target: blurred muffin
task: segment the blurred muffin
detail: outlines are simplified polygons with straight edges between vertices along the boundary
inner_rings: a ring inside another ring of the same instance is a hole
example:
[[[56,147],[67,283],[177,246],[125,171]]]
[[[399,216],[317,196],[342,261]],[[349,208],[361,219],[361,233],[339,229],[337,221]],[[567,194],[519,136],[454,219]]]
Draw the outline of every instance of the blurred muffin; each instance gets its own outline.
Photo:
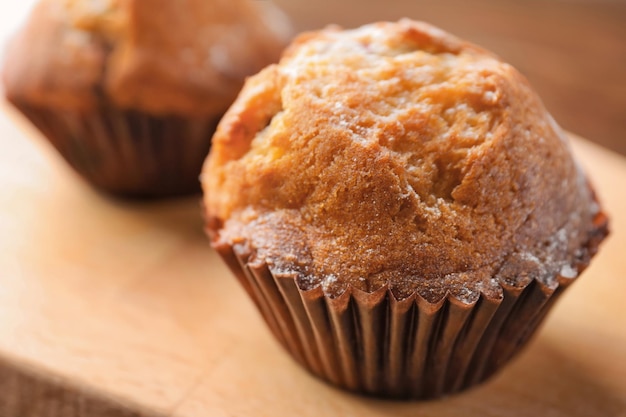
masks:
[[[288,24],[281,14],[269,5],[261,7],[247,0],[58,0],[42,0],[35,8],[24,27],[9,46],[4,69],[4,81],[7,98],[39,129],[78,172],[97,187],[117,194],[137,196],[162,196],[200,191],[198,177],[218,120],[235,98],[247,76],[277,60],[288,39]]]
[[[297,360],[316,375],[349,390],[386,397],[427,398],[457,391],[488,378],[514,355],[535,330],[555,300],[588,264],[607,232],[607,221],[587,180],[570,153],[567,139],[521,74],[489,53],[424,23],[403,20],[397,23],[379,23],[348,31],[333,28],[300,36],[287,50],[281,61],[251,78],[218,127],[202,176],[208,232],[213,244],[241,281],[278,339]]]

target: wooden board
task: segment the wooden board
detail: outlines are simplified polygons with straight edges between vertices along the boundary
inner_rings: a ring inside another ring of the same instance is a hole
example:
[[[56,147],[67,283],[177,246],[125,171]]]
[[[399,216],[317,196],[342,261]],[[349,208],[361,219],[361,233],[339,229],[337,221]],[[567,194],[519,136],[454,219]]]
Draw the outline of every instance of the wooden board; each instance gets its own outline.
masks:
[[[557,306],[538,338],[511,366],[487,384],[461,395],[430,403],[396,403],[360,398],[331,388],[300,369],[272,339],[244,293],[211,250],[203,234],[198,197],[154,203],[124,202],[99,195],[77,178],[47,144],[10,109],[0,109],[0,297],[0,413],[1,417],[136,416],[206,416],[307,415],[410,416],[418,415],[519,416],[626,416],[626,305],[622,300],[626,289],[626,159],[579,139],[574,139],[575,150],[593,178],[612,218],[613,233],[591,267]]]
[[[486,384],[461,395],[425,403],[390,402],[357,397],[332,388],[305,373],[277,346],[242,290],[209,247],[203,232],[198,197],[154,203],[119,201],[98,194],[83,183],[24,120],[8,107],[0,105],[0,348],[0,417],[236,416],[327,415],[366,416],[603,416],[626,417],[626,263],[626,159],[574,137],[574,150],[591,175],[612,219],[612,234],[590,268],[557,305],[538,337],[510,367]],[[407,10],[398,6],[372,16],[373,3],[365,1],[361,10],[342,3],[331,20],[322,3],[280,1],[297,19],[299,27],[315,27],[330,20],[350,25],[376,18],[397,18]],[[436,6],[425,13],[436,17]]]

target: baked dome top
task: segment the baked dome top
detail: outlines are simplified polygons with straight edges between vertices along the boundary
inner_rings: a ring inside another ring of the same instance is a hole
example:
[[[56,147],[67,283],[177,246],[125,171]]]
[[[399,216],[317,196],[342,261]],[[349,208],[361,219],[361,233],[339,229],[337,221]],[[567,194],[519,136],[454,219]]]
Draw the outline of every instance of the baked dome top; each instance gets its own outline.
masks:
[[[218,127],[202,178],[209,229],[215,244],[248,245],[258,259],[264,260],[275,274],[296,274],[299,287],[305,290],[321,285],[328,296],[337,296],[351,285],[369,293],[387,284],[399,299],[416,292],[431,302],[449,294],[469,303],[481,293],[499,298],[502,284],[521,286],[534,279],[555,287],[557,275],[575,278],[579,261],[587,256],[586,244],[594,232],[593,218],[599,209],[585,177],[573,160],[565,136],[522,75],[489,52],[424,23],[403,20],[396,23],[378,23],[347,31],[334,28],[301,35],[288,49],[279,63],[251,78]]]
[[[10,45],[5,65],[4,78],[9,98],[41,105],[75,109],[89,108],[95,105],[103,95],[117,106],[158,114],[180,114],[200,117],[224,112],[236,97],[246,77],[277,61],[289,38],[289,24],[276,8],[249,0],[40,0],[22,29]]]

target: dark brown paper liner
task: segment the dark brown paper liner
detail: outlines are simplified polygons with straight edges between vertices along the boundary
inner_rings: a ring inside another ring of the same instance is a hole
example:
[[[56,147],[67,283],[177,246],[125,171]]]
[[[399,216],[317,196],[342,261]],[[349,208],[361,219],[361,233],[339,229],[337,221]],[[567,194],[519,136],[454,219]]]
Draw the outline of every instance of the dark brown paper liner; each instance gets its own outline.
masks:
[[[201,191],[199,177],[203,162],[209,151],[211,138],[217,123],[217,118],[191,119],[173,115],[155,116],[131,110],[125,110],[106,105],[83,111],[38,107],[20,103],[13,103],[44,135],[73,168],[90,183],[101,189],[114,194],[138,197],[150,197],[189,194]]]
[[[491,299],[481,294],[477,301],[467,304],[449,295],[436,303],[429,302],[416,293],[399,301],[387,287],[368,293],[352,288],[335,298],[326,297],[320,287],[306,291],[299,289],[294,274],[272,274],[267,266],[246,244],[228,245],[214,242],[214,246],[251,296],[275,336],[300,364],[319,377],[348,390],[382,397],[424,399],[457,392],[487,379],[518,353],[540,325],[553,304],[574,280],[557,275],[553,289],[534,279],[523,287],[503,286],[503,298]],[[607,232],[607,217],[600,212],[594,220],[595,230],[586,246],[585,257],[576,264],[579,274],[585,269]]]

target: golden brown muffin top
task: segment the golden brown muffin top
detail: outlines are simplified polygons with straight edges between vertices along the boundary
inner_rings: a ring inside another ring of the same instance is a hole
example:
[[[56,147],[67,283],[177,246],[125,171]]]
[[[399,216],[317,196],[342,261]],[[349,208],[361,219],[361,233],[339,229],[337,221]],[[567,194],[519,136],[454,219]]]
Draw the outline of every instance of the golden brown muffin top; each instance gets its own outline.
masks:
[[[246,77],[278,59],[287,38],[284,22],[247,0],[41,0],[10,48],[5,66],[5,83],[9,99],[25,100],[33,104],[86,108],[95,105],[103,94],[116,105],[157,114],[170,113],[201,116],[225,111],[235,98]]]
[[[535,278],[553,287],[557,275],[576,276],[576,261],[586,256],[584,246],[594,231],[592,220],[598,209],[585,178],[573,160],[566,139],[527,82],[514,68],[479,48],[426,24],[403,20],[397,23],[379,23],[348,31],[333,28],[300,36],[287,50],[279,65],[271,66],[248,80],[241,94],[219,125],[202,177],[209,230],[215,244],[246,245],[278,275],[296,274],[299,286],[305,290],[321,285],[328,296],[337,296],[350,285],[370,293],[387,284],[399,299],[416,292],[434,302],[449,293],[466,302],[475,300],[481,292],[495,298],[501,295],[501,284],[522,285]]]

